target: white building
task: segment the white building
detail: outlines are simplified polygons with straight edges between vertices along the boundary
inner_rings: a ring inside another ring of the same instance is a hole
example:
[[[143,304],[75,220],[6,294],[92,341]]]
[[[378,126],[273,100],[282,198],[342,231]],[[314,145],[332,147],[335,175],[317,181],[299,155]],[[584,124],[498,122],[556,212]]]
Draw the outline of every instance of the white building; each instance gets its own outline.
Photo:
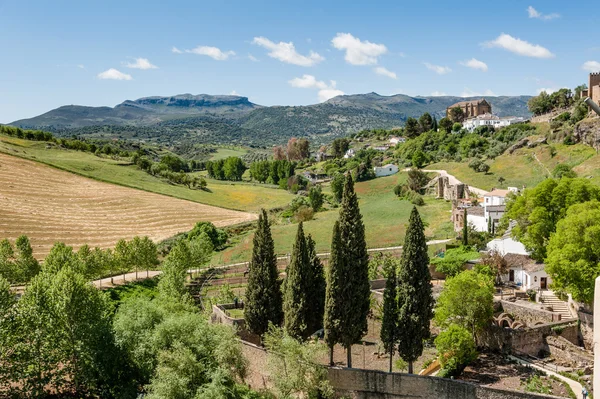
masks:
[[[506,210],[505,204],[507,196],[512,192],[518,191],[517,189],[512,187],[507,190],[495,189],[483,195],[483,202],[481,207],[473,207],[468,210],[467,222],[480,232],[488,232],[488,227],[493,225],[493,228],[497,227]]]
[[[471,118],[467,119],[463,124],[463,128],[468,130],[470,132],[474,131],[477,127],[482,126],[492,126],[496,128],[500,128],[506,126],[518,123],[522,123],[526,120],[521,117],[516,117],[512,116],[506,117],[499,117],[492,114],[487,113]]]
[[[389,140],[390,143],[394,145],[396,145],[400,143],[403,143],[407,140],[403,137],[391,137]]]
[[[374,170],[376,177],[379,177],[392,175],[398,172],[399,170],[398,166],[397,166],[393,164],[387,164],[387,165],[380,167],[374,167]]]
[[[353,149],[348,149],[344,156],[345,159],[351,158],[355,156],[355,150]]]

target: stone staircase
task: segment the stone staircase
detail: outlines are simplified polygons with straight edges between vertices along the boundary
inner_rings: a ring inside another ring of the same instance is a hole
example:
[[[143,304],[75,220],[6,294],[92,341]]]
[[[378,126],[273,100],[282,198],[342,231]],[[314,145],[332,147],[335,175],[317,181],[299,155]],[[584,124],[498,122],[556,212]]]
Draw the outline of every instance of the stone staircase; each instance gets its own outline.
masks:
[[[568,307],[568,303],[559,299],[552,291],[542,291],[540,295],[540,301],[542,301],[545,306],[551,306],[554,312],[561,314],[561,319],[565,320],[573,318],[573,317]]]

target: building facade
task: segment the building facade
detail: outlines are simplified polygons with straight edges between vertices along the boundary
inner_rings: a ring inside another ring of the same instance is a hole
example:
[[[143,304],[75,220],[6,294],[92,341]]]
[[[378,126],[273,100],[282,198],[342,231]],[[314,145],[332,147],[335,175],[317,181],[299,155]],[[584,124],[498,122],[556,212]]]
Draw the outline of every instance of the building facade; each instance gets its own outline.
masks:
[[[379,177],[392,175],[398,172],[399,170],[398,166],[397,166],[393,164],[387,164],[387,165],[380,167],[374,167],[374,171],[376,176]]]
[[[466,101],[456,103],[448,107],[446,111],[446,116],[450,119],[450,109],[458,107],[463,110],[464,118],[466,119],[476,117],[480,115],[488,114],[492,114],[492,106],[483,98],[478,100]]]
[[[518,123],[522,123],[525,122],[525,119],[521,117],[515,117],[511,116],[507,117],[499,117],[495,115],[486,113],[472,118],[467,119],[463,124],[463,128],[467,129],[469,132],[473,132],[477,127],[484,126],[491,126],[495,128],[499,128],[507,126]]]
[[[581,92],[582,97],[590,97],[596,104],[600,104],[600,72],[589,73],[588,89]]]

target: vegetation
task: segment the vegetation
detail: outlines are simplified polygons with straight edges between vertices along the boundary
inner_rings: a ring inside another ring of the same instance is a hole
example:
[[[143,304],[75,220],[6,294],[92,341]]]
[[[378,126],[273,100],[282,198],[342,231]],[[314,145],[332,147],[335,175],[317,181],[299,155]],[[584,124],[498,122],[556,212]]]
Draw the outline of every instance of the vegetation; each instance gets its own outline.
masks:
[[[417,209],[413,208],[409,221],[398,272],[398,332],[398,353],[408,364],[408,372],[413,374],[413,362],[423,353],[423,340],[430,337],[430,321],[433,316],[433,306],[434,302],[432,294],[431,279],[429,268],[429,261],[423,223]]]
[[[262,210],[259,216],[257,228],[253,241],[253,253],[248,269],[248,285],[246,289],[246,296],[244,317],[249,330],[254,333],[261,336],[268,330],[270,324],[279,326],[283,320],[281,285],[277,268],[277,260],[274,250],[274,245],[266,211]]]
[[[16,241],[14,246],[6,239],[0,241],[0,276],[10,283],[15,284],[28,282],[40,272],[40,264],[33,256],[33,251],[29,240],[27,236],[20,236]]]
[[[437,336],[435,340],[435,345],[438,352],[438,356],[442,370],[437,375],[446,378],[459,376],[467,365],[477,358],[476,345],[473,337],[469,331],[463,327],[453,324],[451,324]]]
[[[471,260],[478,259],[481,255],[471,247],[460,246],[462,247],[447,250],[442,257],[436,257],[431,260],[431,264],[436,265],[436,271],[444,274],[448,277],[453,277],[462,272],[466,263]]]
[[[383,306],[380,336],[385,352],[389,354],[389,372],[392,373],[393,357],[395,352],[395,348],[398,338],[398,328],[399,312],[397,299],[398,289],[397,272],[398,264],[391,256],[384,258],[384,273],[386,277],[386,282],[383,300]]]
[[[243,161],[238,157],[228,157],[228,158],[211,161],[206,162],[206,168],[209,177],[218,180],[241,181],[243,175],[246,170],[246,167]]]

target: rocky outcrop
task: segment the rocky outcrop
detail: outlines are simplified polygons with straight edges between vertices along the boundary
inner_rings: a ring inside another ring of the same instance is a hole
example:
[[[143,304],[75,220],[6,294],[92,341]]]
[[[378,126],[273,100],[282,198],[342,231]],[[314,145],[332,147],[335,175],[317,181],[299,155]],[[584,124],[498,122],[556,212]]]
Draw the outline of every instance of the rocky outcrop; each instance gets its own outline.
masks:
[[[589,118],[582,121],[576,125],[573,131],[573,136],[576,141],[594,147],[600,145],[600,118]]]

